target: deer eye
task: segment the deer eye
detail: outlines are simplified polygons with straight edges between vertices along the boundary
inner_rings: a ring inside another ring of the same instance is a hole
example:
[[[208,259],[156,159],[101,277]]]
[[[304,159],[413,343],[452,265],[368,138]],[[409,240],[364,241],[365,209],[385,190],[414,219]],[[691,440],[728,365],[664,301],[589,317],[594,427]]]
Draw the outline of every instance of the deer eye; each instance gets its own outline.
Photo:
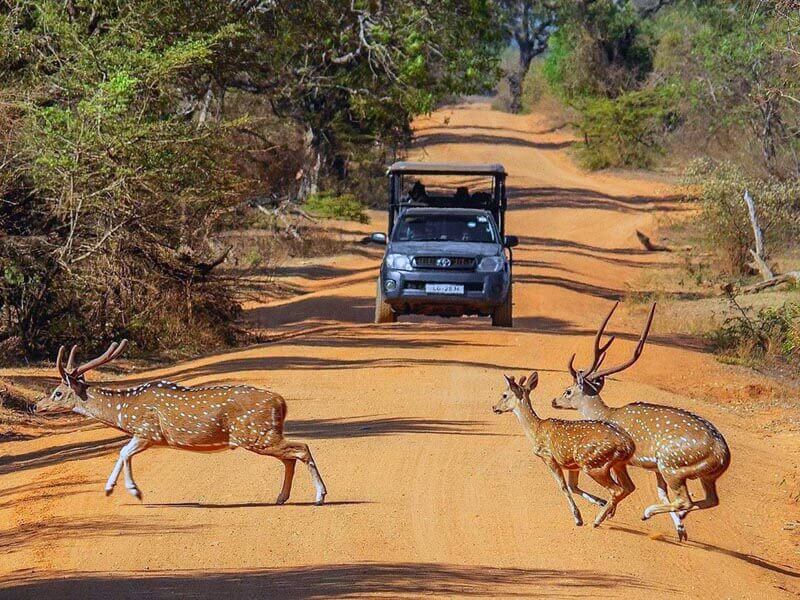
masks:
[[[568,396],[568,397],[572,395],[572,393],[573,393],[571,389],[566,391],[566,396]]]
[[[55,395],[56,398],[60,398],[63,395],[61,391],[59,390],[57,390],[54,395]]]

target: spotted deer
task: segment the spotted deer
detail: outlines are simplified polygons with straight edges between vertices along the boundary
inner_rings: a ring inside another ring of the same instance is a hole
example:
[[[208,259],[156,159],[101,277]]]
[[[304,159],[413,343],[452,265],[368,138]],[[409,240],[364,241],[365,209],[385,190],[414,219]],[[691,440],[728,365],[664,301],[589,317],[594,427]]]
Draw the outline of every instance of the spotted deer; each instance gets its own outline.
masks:
[[[597,331],[594,342],[594,358],[588,369],[578,370],[574,368],[574,353],[567,364],[574,383],[552,402],[552,406],[559,409],[577,409],[585,418],[604,420],[619,426],[633,437],[636,449],[631,465],[655,472],[660,503],[649,506],[644,512],[643,521],[657,514],[669,513],[673,521],[680,541],[688,539],[683,520],[690,511],[711,508],[719,504],[716,482],[729,466],[730,452],[724,437],[710,422],[690,412],[672,407],[638,402],[615,408],[606,405],[600,395],[607,377],[631,367],[641,355],[653,321],[656,305],[653,304],[638,343],[630,359],[619,365],[600,370],[608,349],[615,339],[612,335],[605,344],[600,345],[605,329],[619,303],[615,303]],[[690,479],[700,479],[706,495],[704,500],[692,501],[686,482]],[[669,490],[676,496],[669,500]]]
[[[275,393],[249,386],[186,387],[167,381],[155,381],[122,390],[96,386],[85,380],[86,373],[116,359],[125,350],[127,339],[118,344],[113,342],[104,354],[80,366],[75,365],[76,345],[72,348],[65,368],[63,362],[65,347],[60,347],[56,363],[61,382],[50,395],[36,404],[36,412],[71,411],[97,420],[131,435],[131,440],[121,449],[118,460],[105,486],[106,496],[112,493],[120,474],[124,470],[125,485],[128,492],[140,499],[142,495],[132,477],[131,458],[151,446],[168,446],[192,451],[205,452],[241,447],[258,454],[272,456],[282,461],[284,468],[284,481],[276,504],[284,504],[290,496],[296,461],[300,460],[307,465],[316,489],[316,504],[323,504],[327,491],[308,446],[304,443],[287,440],[282,433],[287,411],[285,400]]]
[[[618,503],[633,492],[635,487],[628,474],[626,465],[634,453],[634,443],[630,436],[616,426],[599,421],[570,421],[555,419],[541,419],[532,407],[530,395],[538,384],[538,375],[534,370],[527,379],[523,376],[517,383],[513,376],[504,375],[507,386],[498,404],[493,407],[495,414],[513,412],[519,421],[526,435],[533,446],[533,452],[544,461],[568,502],[577,526],[581,526],[584,522],[571,494],[576,493],[588,501],[602,507],[594,522],[595,527],[614,515]],[[581,471],[587,474],[609,492],[610,498],[606,501],[585,491],[578,487],[578,478]],[[565,482],[564,473],[566,469],[568,477]]]

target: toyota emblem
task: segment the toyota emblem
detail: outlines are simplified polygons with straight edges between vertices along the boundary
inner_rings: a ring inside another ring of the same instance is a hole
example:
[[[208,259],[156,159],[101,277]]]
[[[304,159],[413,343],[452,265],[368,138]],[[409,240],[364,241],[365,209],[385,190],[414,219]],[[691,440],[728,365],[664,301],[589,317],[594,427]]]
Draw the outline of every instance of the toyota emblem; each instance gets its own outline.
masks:
[[[437,259],[436,264],[439,267],[445,268],[450,267],[452,263],[450,259],[446,257],[442,257]]]

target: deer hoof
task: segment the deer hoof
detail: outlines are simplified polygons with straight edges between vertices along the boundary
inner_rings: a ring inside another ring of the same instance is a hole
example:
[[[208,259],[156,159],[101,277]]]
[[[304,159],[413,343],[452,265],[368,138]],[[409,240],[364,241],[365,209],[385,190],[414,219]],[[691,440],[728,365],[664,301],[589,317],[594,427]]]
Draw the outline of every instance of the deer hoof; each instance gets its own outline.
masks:
[[[106,497],[110,496],[113,492],[114,491],[114,487],[109,487],[111,488],[107,488],[103,491],[105,491],[105,495]]]
[[[679,542],[688,541],[688,535],[684,526],[682,525],[677,528],[678,540]]]
[[[128,488],[128,492],[137,499],[141,501],[143,496],[142,495],[141,491],[137,488]]]
[[[315,505],[320,506],[324,504],[325,498],[325,494],[321,494],[323,495],[318,496],[315,502]]]
[[[276,505],[282,505],[288,500],[288,496],[287,496],[282,495],[282,494],[277,497],[276,501]]]

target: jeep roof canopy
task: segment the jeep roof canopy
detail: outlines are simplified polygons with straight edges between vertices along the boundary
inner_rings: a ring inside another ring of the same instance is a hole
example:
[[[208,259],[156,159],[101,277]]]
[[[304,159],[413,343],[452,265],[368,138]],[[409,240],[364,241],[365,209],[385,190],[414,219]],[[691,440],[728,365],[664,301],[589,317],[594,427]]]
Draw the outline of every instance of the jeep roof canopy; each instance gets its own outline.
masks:
[[[394,173],[400,174],[417,175],[469,175],[498,176],[505,177],[507,174],[503,166],[499,164],[476,164],[442,163],[404,162],[396,162],[387,168],[387,173],[390,175]]]
[[[507,204],[505,182],[507,174],[503,166],[499,164],[428,163],[400,161],[388,166],[387,173],[389,180],[389,214],[388,233],[391,235],[396,219],[404,208],[415,207],[455,208],[481,209],[491,212],[497,224],[502,237],[505,233],[505,212]],[[447,175],[488,177],[493,179],[492,193],[477,193],[463,197],[444,195],[430,195],[422,202],[402,196],[403,185],[402,180],[404,176],[449,176]]]

